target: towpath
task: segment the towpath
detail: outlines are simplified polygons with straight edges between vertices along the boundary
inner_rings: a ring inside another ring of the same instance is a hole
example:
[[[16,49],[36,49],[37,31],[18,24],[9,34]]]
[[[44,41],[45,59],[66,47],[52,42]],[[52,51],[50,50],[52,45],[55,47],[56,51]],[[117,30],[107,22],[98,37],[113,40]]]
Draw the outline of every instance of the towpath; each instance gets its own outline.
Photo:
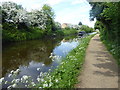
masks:
[[[74,86],[77,88],[118,88],[118,67],[116,63],[116,62],[112,56],[107,50],[106,48],[100,40],[99,34],[98,34],[94,36],[91,40],[86,51],[85,63],[84,63],[82,71],[78,78],[79,83]]]

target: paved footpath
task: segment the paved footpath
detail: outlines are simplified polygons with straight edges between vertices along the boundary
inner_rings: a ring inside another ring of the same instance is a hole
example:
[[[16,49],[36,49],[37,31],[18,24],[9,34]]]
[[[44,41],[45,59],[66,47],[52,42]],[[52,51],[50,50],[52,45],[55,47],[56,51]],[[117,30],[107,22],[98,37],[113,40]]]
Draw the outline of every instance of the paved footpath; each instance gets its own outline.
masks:
[[[112,56],[107,50],[103,44],[100,40],[99,34],[98,34],[94,36],[91,40],[86,51],[85,63],[84,63],[82,72],[81,73],[78,78],[79,83],[74,86],[77,88],[118,88],[118,67],[116,63],[116,62]]]

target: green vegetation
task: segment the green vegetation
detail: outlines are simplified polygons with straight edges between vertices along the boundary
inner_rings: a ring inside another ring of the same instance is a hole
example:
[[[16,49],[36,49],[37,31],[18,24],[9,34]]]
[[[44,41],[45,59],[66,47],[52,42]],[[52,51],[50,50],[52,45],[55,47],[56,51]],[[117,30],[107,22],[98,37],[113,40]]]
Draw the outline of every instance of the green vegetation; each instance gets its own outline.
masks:
[[[79,22],[78,25],[82,25],[82,22]]]
[[[120,29],[119,31],[120,25],[120,2],[100,2],[102,3],[98,2],[100,3],[96,2],[90,2],[90,3],[92,7],[90,14],[91,20],[94,20],[95,17],[97,20],[97,21],[95,25],[95,29],[99,29],[100,33],[101,40],[104,42],[110,52],[111,52],[118,62],[119,66],[120,64],[120,41],[119,43],[120,35]]]
[[[119,46],[113,42],[108,41],[104,40],[102,40],[104,44],[105,44],[107,48],[117,61],[119,66],[120,66],[120,46]]]
[[[85,31],[86,33],[90,33],[94,31],[93,28],[90,27],[86,25],[82,25],[80,29],[80,31]]]
[[[64,35],[68,35],[77,34],[77,30],[72,28],[64,28],[66,29],[62,29],[62,30],[64,34]]]
[[[81,43],[77,46],[78,47],[74,49],[64,58],[63,59],[61,63],[58,67],[58,68],[54,70],[54,71],[49,74],[46,74],[44,80],[40,81],[40,83],[35,87],[40,88],[70,88],[74,87],[74,85],[77,81],[77,77],[79,74],[82,66],[84,62],[85,54],[86,49],[90,40],[94,35],[90,35],[92,36],[88,36],[83,38],[78,42]]]
[[[7,42],[20,41],[26,40],[37,39],[42,38],[48,36],[52,37],[55,36],[63,36],[77,33],[77,30],[75,29],[71,29],[71,28],[63,30],[61,28],[61,24],[58,22],[54,22],[55,14],[52,8],[48,5],[47,4],[43,5],[42,9],[40,10],[32,10],[31,12],[27,12],[21,5],[17,5],[16,3],[10,2],[3,2],[2,5],[2,9],[0,6],[0,10],[2,13],[2,28],[3,30],[2,35],[3,39],[2,37],[3,42]]]
[[[38,28],[37,27],[33,28],[32,27],[28,29],[30,30],[28,31],[26,31],[26,29],[19,30],[17,29],[13,26],[11,25],[13,24],[3,24],[3,29],[2,34],[3,44],[4,42],[15,41],[19,41],[28,40],[37,39],[43,37],[44,32]]]
[[[27,12],[21,5],[17,5],[16,3],[10,2],[3,2],[2,5],[2,9],[0,5],[0,10],[2,13],[2,35],[3,39],[2,37],[3,42],[19,41],[26,40],[37,39],[42,38],[42,37],[47,35],[51,35],[51,32],[54,33],[60,34],[61,36],[61,33],[57,33],[61,31],[56,31],[61,29],[60,27],[60,23],[54,21],[54,16],[55,16],[54,12],[50,6],[46,4],[44,5],[43,6],[41,10],[32,10],[31,12]]]

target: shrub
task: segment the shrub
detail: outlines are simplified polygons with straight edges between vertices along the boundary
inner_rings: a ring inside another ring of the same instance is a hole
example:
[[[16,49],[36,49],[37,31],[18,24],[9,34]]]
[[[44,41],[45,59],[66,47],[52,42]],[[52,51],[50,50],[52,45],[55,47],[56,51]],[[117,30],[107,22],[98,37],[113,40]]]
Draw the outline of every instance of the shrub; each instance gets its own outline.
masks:
[[[90,27],[85,25],[82,25],[80,29],[82,31],[86,31],[84,32],[89,33],[93,32],[93,28]]]

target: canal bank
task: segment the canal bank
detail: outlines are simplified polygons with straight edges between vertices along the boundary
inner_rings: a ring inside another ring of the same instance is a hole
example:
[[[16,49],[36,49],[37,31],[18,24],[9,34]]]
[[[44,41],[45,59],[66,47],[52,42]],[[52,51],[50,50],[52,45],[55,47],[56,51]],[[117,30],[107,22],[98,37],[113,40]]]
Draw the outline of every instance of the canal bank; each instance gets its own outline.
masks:
[[[83,65],[85,56],[85,52],[90,40],[94,35],[91,35],[83,38],[79,41],[79,45],[74,49],[63,59],[62,60],[61,64],[52,72],[48,74],[46,74],[44,80],[41,81],[40,79],[40,83],[35,86],[37,88],[72,88],[75,86],[73,85],[77,83],[77,78],[80,72]]]
[[[107,88],[111,89],[116,90],[119,88],[118,81],[119,81],[118,72],[119,72],[118,70],[118,66],[116,61],[113,57],[108,51],[107,49],[101,41],[99,35],[100,34],[98,34],[94,36],[91,40],[86,51],[85,62],[83,66],[84,66],[82,71],[79,76],[78,79],[79,82],[75,85],[75,88]]]
[[[92,36],[86,36],[88,37],[80,38],[74,38],[72,39],[68,38],[68,40],[62,39],[61,38],[59,42],[55,39],[52,41],[49,42],[51,42],[51,46],[46,40],[43,42],[46,42],[46,45],[44,43],[42,47],[40,41],[35,43],[35,41],[34,40],[35,47],[32,42],[30,45],[30,42],[25,45],[28,45],[29,47],[23,45],[21,45],[25,47],[18,47],[18,50],[19,52],[20,53],[16,53],[17,49],[15,51],[15,47],[11,48],[12,51],[14,51],[13,55],[11,55],[13,53],[11,52],[8,53],[4,55],[9,55],[11,56],[11,59],[8,56],[7,60],[5,60],[3,61],[11,60],[11,64],[13,60],[14,62],[13,64],[15,64],[16,61],[16,63],[17,67],[11,71],[10,70],[6,70],[9,72],[5,74],[6,78],[2,81],[8,80],[8,82],[13,82],[10,84],[6,82],[6,84],[4,87],[8,86],[10,85],[9,89],[10,88],[14,86],[17,87],[19,86],[20,89],[20,87],[33,88],[55,88],[64,87],[68,88],[73,87],[73,85],[75,82],[75,76],[79,73],[79,69],[80,69],[79,65],[83,65],[82,64],[84,60],[85,50],[87,46],[89,41]],[[48,56],[45,56],[48,51],[48,47],[53,46],[53,42],[55,43],[55,42],[54,40],[55,40],[60,43],[56,43],[55,46],[55,48],[50,50],[49,54],[46,55]],[[19,64],[18,61],[17,60],[21,61],[23,59],[23,65]],[[38,58],[41,56],[45,57],[42,59]],[[22,51],[19,51],[20,50],[27,52],[23,54],[24,53]],[[23,58],[22,58],[21,54],[22,55],[25,57]],[[15,54],[17,58],[15,58],[14,54]],[[17,83],[23,83],[22,85]],[[43,48],[43,46],[45,47],[47,48]],[[46,46],[47,44],[49,46]],[[48,62],[46,61],[47,59],[48,61]],[[26,60],[27,62],[27,63],[25,62]],[[13,65],[11,65],[11,66],[15,66]],[[17,74],[15,73],[16,71],[17,73]],[[38,45],[36,44],[39,43]],[[8,48],[7,50],[9,50]],[[45,52],[46,50],[46,54]],[[5,56],[3,57],[5,58]],[[33,57],[33,61],[32,59]],[[10,65],[9,63],[9,67]],[[21,49],[22,48],[24,49]],[[28,52],[30,53],[27,53]],[[32,61],[29,61],[30,60]],[[18,63],[18,66],[17,64]],[[34,76],[35,75],[37,76]],[[12,78],[14,79],[11,79]]]
[[[21,42],[12,43],[3,46],[3,55],[2,74],[4,78],[4,81],[12,82],[13,80],[19,79],[23,77],[24,75],[28,76],[32,76],[31,77],[36,84],[37,82],[37,76],[41,75],[39,74],[41,73],[45,73],[51,71],[49,70],[53,71],[60,63],[62,58],[66,56],[70,51],[78,45],[78,41],[75,39],[78,38],[74,35],[67,37],[67,36],[59,38],[46,38],[38,40],[34,40]],[[11,76],[11,71],[13,74],[13,70],[15,72],[18,68],[20,72],[14,77],[8,77]],[[2,86],[4,87],[4,88],[9,86],[10,84],[8,83]],[[52,53],[54,57],[50,58],[50,57]],[[23,86],[20,87],[24,87],[24,84]],[[10,83],[12,84],[14,83]]]

